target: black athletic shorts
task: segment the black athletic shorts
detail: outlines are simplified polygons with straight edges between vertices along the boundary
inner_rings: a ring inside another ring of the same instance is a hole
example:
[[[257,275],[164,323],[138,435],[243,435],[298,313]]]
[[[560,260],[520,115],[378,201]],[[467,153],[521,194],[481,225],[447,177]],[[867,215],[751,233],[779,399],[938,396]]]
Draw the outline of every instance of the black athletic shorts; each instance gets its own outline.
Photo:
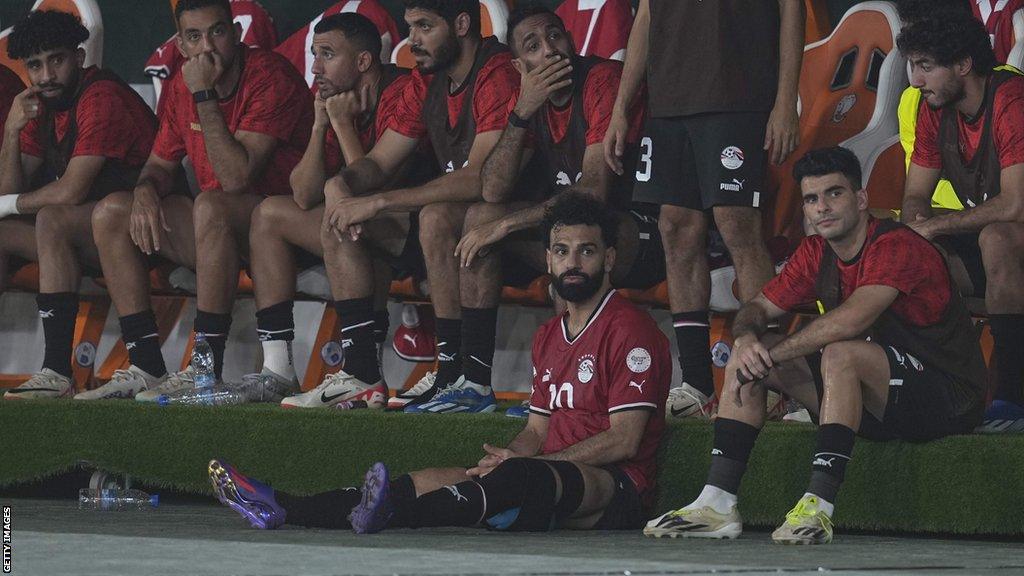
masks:
[[[746,206],[758,208],[765,204],[767,155],[763,148],[769,114],[764,112],[734,112],[701,114],[681,117],[648,119],[641,142],[633,201],[676,206],[702,211],[717,206]]]
[[[986,277],[979,242],[979,233],[967,233],[963,234],[941,236],[936,238],[935,242],[951,255],[960,258],[966,270],[972,286],[971,296],[977,298],[984,298],[987,286]]]
[[[603,514],[593,528],[597,530],[633,530],[642,528],[646,522],[646,515],[643,508],[640,496],[633,482],[628,475],[616,465],[602,467],[611,474],[616,484],[616,489],[611,501],[605,509]]]
[[[889,391],[884,414],[881,420],[864,410],[858,435],[873,440],[886,440],[901,439],[911,441],[929,441],[953,434],[970,433],[974,427],[969,418],[956,415],[952,398],[955,379],[943,372],[923,364],[921,360],[893,346],[883,345],[890,369]],[[808,357],[820,401],[823,393],[819,353]]]

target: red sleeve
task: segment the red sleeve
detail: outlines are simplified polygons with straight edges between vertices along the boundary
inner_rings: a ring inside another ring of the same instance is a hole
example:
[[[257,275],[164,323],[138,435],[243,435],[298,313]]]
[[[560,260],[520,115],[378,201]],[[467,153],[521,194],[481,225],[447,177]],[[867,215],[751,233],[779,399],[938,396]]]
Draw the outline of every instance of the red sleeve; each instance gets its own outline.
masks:
[[[602,142],[609,126],[620,81],[623,67],[621,63],[616,61],[609,61],[597,65],[588,76],[584,92],[584,100],[589,128],[586,137],[586,142],[588,146]],[[630,116],[630,128],[627,136],[629,143],[639,142],[643,119],[645,98],[636,98]]]
[[[618,60],[623,60],[628,38],[634,19],[631,6],[629,0],[607,0],[602,7],[587,48],[587,53],[604,58],[614,58]],[[583,50],[582,44],[577,43],[578,49]]]
[[[765,286],[762,292],[766,298],[781,309],[789,311],[801,305],[815,301],[814,287],[820,262],[821,254],[824,240],[819,236],[812,236],[804,239],[795,252],[789,259],[780,274],[771,279]]]
[[[294,71],[284,58],[271,51],[264,54],[281,61],[264,68],[262,74],[255,75],[249,80],[252,91],[247,100],[236,130],[260,133],[273,137],[285,143],[290,140],[297,124],[299,124],[307,107],[299,104],[304,100],[313,98],[304,82],[291,82]]]
[[[543,416],[550,416],[551,412],[550,392],[548,386],[550,382],[545,380],[545,374],[538,374],[537,367],[543,365],[543,349],[549,324],[543,324],[535,334],[532,347],[532,358],[533,372],[532,391],[530,401],[530,412]],[[549,373],[546,378],[550,380]]]
[[[476,134],[499,130],[503,130],[507,123],[508,113],[507,105],[509,101],[518,97],[520,79],[520,75],[511,62],[511,55],[507,53],[502,53],[491,58],[480,72],[474,87],[473,112],[476,123]]]
[[[408,137],[418,139],[423,137],[427,131],[422,116],[422,111],[428,85],[432,76],[423,77],[417,68],[411,74],[411,79],[406,89],[402,91],[401,97],[396,99],[393,109],[387,112],[386,127]]]
[[[92,85],[80,100],[77,113],[78,136],[71,156],[101,156],[113,159],[123,160],[129,155],[132,145],[136,140],[136,127],[132,125],[132,117],[124,113],[124,96],[118,83],[103,81]]]
[[[187,90],[183,90],[182,79],[178,74],[166,87],[166,93],[162,99],[159,114],[159,128],[153,146],[152,153],[161,158],[171,162],[179,162],[186,154],[185,141],[179,130],[177,112],[183,93],[187,94]]]
[[[270,49],[276,48],[277,42],[277,33],[272,19],[266,9],[257,2],[253,1],[235,1],[231,3],[234,21],[242,25],[243,33],[240,40],[248,46]]]
[[[626,321],[626,329],[614,331],[611,337],[610,354],[603,359],[607,377],[607,402],[609,414],[630,410],[656,410],[663,399],[659,397],[667,387],[662,385],[665,376],[663,366],[670,365],[667,341],[652,322]]]
[[[999,156],[1001,168],[1006,168],[1017,164],[1024,163],[1024,77],[1011,79],[1000,87],[993,108],[997,115],[993,118],[994,140]]]
[[[912,160],[913,163],[927,168],[941,169],[942,163],[938,142],[938,135],[939,121],[941,117],[941,111],[931,109],[923,97],[919,107]]]

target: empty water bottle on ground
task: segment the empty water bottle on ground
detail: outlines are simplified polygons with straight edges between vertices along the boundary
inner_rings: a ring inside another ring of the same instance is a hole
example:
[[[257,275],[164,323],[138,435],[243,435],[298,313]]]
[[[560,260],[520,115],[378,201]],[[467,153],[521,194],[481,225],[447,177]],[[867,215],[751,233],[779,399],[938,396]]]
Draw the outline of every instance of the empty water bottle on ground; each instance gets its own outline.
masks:
[[[157,403],[162,406],[174,404],[179,405],[220,405],[241,404],[247,401],[244,392],[236,387],[230,387],[226,385],[215,385],[209,387],[189,389],[174,394],[158,396]]]
[[[79,491],[79,510],[101,510],[105,511],[122,510],[143,510],[157,507],[159,503],[159,495],[150,495],[140,490],[134,489],[119,489],[115,488],[99,489],[84,488]]]
[[[216,382],[216,376],[214,366],[214,357],[212,349],[204,333],[196,332],[195,339],[190,364],[192,369],[195,388],[199,390],[213,387]]]

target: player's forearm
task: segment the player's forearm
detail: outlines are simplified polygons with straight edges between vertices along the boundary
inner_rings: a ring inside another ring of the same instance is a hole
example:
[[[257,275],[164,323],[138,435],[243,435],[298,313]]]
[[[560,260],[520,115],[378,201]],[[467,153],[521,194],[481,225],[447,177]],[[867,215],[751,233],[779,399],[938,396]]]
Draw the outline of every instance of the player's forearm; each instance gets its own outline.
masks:
[[[174,175],[163,167],[153,162],[147,162],[143,167],[135,187],[136,191],[140,188],[148,188],[154,191],[161,198],[166,196],[173,191],[174,181]]]
[[[361,159],[348,165],[341,171],[341,175],[351,194],[359,196],[381,188],[387,183],[389,176],[381,168],[378,163],[367,155]]]
[[[501,226],[505,236],[518,231],[534,227],[540,224],[543,218],[548,202],[537,204],[509,214],[502,218]]]
[[[776,105],[796,106],[798,93],[800,72],[804,47],[805,23],[806,14],[803,0],[780,0],[780,34],[779,57],[779,75],[776,100]]]
[[[482,168],[480,177],[482,198],[486,201],[498,203],[507,202],[518,178],[523,155],[524,142],[527,130],[509,124],[503,131],[498,141],[485,161]]]
[[[20,130],[5,129],[0,154],[0,169],[3,176],[0,180],[0,195],[15,194],[25,193],[25,177],[22,170],[21,159]]]
[[[229,130],[218,104],[215,100],[210,100],[197,105],[198,114],[207,155],[216,177],[226,192],[241,192],[250,187],[250,159],[248,151],[236,140]]]
[[[531,457],[535,456],[539,453],[543,443],[543,439],[534,431],[527,427],[520,431],[514,439],[507,445],[507,449],[522,457]]]
[[[548,460],[564,460],[594,466],[601,466],[626,461],[635,457],[639,446],[639,442],[614,429],[610,428],[557,452],[538,456],[538,458]]]
[[[827,345],[832,343],[860,338],[871,325],[876,318],[866,318],[849,308],[839,307],[823,316],[819,316],[804,328],[775,345],[770,351],[771,358],[776,363],[806,356],[822,349]]]
[[[643,79],[646,73],[649,46],[648,41],[650,25],[650,12],[648,0],[641,0],[634,21],[627,44],[627,50],[615,104],[614,106],[616,113],[627,116],[639,91]]]
[[[742,306],[735,316],[733,323],[732,331],[734,338],[749,335],[759,339],[764,334],[767,329],[768,323],[768,317],[767,313],[762,306],[755,301],[750,301]]]
[[[353,122],[348,122],[336,123],[332,118],[331,125],[338,137],[344,160],[346,165],[350,165],[355,163],[366,155],[366,151],[363,149],[361,140]]]
[[[900,218],[903,223],[908,224],[917,220],[919,216],[925,218],[931,218],[932,212],[930,198],[919,194],[906,194],[902,203]]]
[[[88,197],[89,187],[76,182],[72,182],[70,178],[64,177],[30,192],[21,194],[17,199],[17,206],[19,214],[35,214],[45,207],[55,205],[75,205],[80,204]]]
[[[480,176],[477,170],[467,167],[452,172],[438,178],[420,187],[394,190],[381,193],[384,211],[404,211],[417,209],[427,205],[442,202],[471,202],[480,200]]]
[[[324,186],[327,180],[325,157],[325,145],[326,127],[314,127],[309,143],[303,156],[290,175],[290,182],[296,203],[302,208],[307,210],[324,202]]]
[[[1019,223],[1024,222],[1024,202],[1015,198],[1016,194],[1001,194],[972,208],[968,208],[961,211],[950,211],[932,218],[934,229],[933,236],[948,234],[973,233],[978,232],[990,224],[997,223]]]

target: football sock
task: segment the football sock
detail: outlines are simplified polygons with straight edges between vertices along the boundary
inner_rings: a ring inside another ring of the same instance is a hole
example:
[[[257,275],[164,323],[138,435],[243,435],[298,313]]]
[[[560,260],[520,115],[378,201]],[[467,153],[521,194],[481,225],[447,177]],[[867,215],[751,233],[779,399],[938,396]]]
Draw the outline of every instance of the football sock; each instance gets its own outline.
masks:
[[[167,372],[160,346],[158,330],[154,313],[150,309],[123,317],[119,319],[123,339],[126,346],[131,364],[154,377],[163,377]]]
[[[71,362],[75,323],[79,307],[78,294],[71,292],[58,293],[38,294],[36,299],[40,318],[42,322],[44,334],[44,358],[42,366],[71,379],[72,374]]]
[[[709,398],[715,395],[714,384],[712,372],[712,361],[710,351],[710,336],[709,313],[707,309],[698,311],[677,313],[672,315],[673,324],[679,353],[679,362],[682,373],[682,380],[700,391]]]

